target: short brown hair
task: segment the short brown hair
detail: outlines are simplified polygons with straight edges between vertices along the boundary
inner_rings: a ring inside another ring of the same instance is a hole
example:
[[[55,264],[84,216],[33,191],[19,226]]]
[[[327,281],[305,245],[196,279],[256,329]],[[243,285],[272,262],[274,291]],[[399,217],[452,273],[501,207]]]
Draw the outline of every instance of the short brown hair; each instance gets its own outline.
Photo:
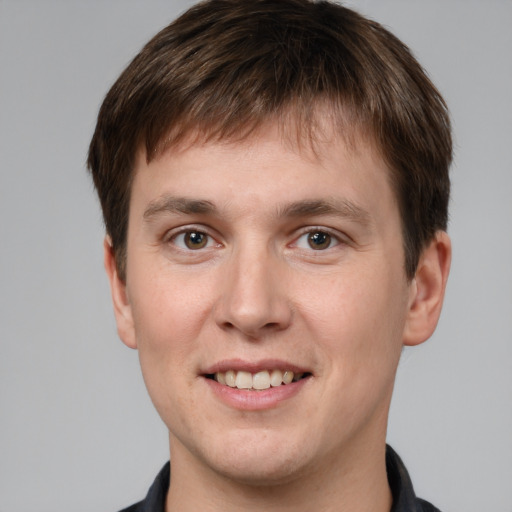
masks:
[[[140,147],[145,149],[148,162],[167,148],[196,132],[206,139],[242,139],[267,122],[294,123],[297,130],[311,135],[318,105],[327,106],[341,135],[348,128],[366,134],[390,168],[390,181],[397,197],[403,229],[406,276],[412,279],[422,250],[438,230],[446,230],[450,184],[448,172],[452,156],[450,123],[445,102],[407,47],[382,26],[345,7],[326,1],[296,0],[208,0],[193,7],[155,36],[132,61],[109,91],[100,109],[96,129],[90,145],[88,163],[101,203],[107,232],[111,237],[120,276],[125,279],[126,242],[130,193],[135,156]]]

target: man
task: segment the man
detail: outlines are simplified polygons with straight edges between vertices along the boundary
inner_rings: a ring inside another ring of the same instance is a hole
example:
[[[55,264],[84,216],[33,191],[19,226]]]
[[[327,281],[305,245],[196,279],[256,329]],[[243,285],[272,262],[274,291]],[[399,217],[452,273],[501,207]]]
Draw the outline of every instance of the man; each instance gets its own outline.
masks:
[[[408,49],[381,26],[340,5],[304,0],[211,0],[197,5],[155,36],[119,77],[101,107],[88,161],[100,199],[106,224],[105,265],[110,281],[119,336],[127,346],[138,349],[143,375],[154,404],[169,430],[171,466],[165,466],[144,500],[126,511],[299,510],[397,512],[438,510],[416,496],[401,460],[385,443],[387,419],[397,365],[403,345],[419,345],[432,334],[439,318],[452,252],[446,231],[451,153],[450,125],[444,102]]]

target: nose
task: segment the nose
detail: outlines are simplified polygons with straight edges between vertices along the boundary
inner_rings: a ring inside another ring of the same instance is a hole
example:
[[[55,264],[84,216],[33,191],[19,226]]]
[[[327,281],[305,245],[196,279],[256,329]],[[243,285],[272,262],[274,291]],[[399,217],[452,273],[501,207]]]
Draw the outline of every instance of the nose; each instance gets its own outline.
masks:
[[[246,338],[256,340],[261,339],[270,333],[286,329],[292,321],[293,309],[287,293],[286,269],[277,256],[272,254],[270,250],[244,250],[232,255],[224,273],[217,306],[215,311],[216,322],[222,329],[241,332]]]

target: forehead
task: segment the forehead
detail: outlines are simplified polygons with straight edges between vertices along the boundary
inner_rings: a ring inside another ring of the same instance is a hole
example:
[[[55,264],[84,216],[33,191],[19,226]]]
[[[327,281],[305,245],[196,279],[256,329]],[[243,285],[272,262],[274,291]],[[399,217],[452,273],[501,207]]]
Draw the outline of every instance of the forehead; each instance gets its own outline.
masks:
[[[343,202],[354,206],[353,211],[358,210],[357,203],[366,203],[365,209],[371,209],[374,202],[379,203],[386,197],[394,204],[394,198],[388,183],[389,172],[385,163],[369,140],[352,131],[341,135],[330,129],[316,127],[306,132],[273,123],[265,126],[243,139],[209,139],[202,133],[193,133],[179,144],[169,147],[148,162],[144,151],[139,151],[135,168],[132,195],[140,207],[145,202],[144,212],[154,212],[159,209],[163,197],[170,196],[194,200],[202,209],[204,213],[213,211],[210,202],[252,205],[274,203],[273,208],[290,211],[301,211],[289,205],[302,201],[324,205]]]

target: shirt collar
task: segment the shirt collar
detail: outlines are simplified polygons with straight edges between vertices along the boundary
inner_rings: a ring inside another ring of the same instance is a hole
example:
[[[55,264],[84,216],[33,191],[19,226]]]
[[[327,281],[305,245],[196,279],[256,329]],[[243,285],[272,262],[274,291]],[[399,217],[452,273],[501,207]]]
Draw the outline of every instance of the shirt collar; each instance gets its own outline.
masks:
[[[396,452],[388,445],[386,447],[386,466],[389,483],[393,498],[393,503],[391,512],[441,512],[429,503],[416,497],[411,480],[403,462]]]
[[[391,447],[387,444],[386,449],[386,464],[388,479],[393,498],[393,505],[390,512],[440,512],[436,508],[424,501],[417,498],[414,491],[410,477],[401,459]],[[165,512],[165,502],[170,480],[170,464],[168,461],[160,472],[149,490],[145,499],[140,503],[138,508],[129,508],[134,512]]]

